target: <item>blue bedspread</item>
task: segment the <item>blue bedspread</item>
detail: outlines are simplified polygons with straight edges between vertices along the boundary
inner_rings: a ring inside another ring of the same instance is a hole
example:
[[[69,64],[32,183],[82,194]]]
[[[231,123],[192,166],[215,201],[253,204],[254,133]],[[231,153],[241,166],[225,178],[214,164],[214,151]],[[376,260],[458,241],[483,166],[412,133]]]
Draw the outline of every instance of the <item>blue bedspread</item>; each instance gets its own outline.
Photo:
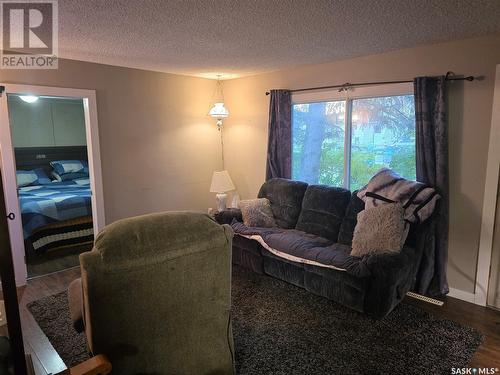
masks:
[[[91,202],[91,190],[88,182],[83,182],[77,183],[72,182],[66,182],[54,183],[46,185],[39,185],[23,187],[18,189],[24,236],[25,239],[29,238],[34,231],[39,228],[52,223],[92,215]]]

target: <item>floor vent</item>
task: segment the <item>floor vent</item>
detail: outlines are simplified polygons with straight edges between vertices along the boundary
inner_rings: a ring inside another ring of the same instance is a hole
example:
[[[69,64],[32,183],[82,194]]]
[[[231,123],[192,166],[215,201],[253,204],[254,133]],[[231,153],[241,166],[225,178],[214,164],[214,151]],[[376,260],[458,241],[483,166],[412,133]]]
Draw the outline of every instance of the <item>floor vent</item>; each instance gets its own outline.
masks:
[[[425,302],[439,306],[443,306],[445,302],[435,299],[425,296],[415,293],[411,292],[407,292],[406,295],[414,298],[417,299],[421,300]]]

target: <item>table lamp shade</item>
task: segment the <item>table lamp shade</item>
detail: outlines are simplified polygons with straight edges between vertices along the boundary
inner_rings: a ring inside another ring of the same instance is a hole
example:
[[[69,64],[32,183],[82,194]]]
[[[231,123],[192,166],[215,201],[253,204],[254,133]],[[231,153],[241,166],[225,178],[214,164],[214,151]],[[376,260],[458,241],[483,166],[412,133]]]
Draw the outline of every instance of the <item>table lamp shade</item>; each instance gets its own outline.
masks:
[[[220,193],[224,193],[236,189],[227,170],[221,171],[215,171],[213,174],[211,183],[210,192]]]

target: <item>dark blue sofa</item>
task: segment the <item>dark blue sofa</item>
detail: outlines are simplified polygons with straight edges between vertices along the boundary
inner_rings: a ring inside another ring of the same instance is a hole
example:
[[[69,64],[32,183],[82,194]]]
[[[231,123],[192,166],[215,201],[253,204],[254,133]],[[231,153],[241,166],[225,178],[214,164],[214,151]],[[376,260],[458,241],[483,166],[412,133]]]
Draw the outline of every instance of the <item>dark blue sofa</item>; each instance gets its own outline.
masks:
[[[357,197],[356,192],[352,193],[345,189],[318,185],[309,185],[303,182],[280,179],[272,179],[263,184],[257,197],[269,199],[274,216],[279,228],[247,228],[241,222],[241,212],[233,209],[219,213],[215,218],[221,223],[231,223],[236,232],[233,241],[233,262],[258,273],[266,274],[288,282],[353,309],[380,318],[385,316],[401,301],[414,285],[418,271],[429,224],[432,219],[411,228],[408,238],[401,252],[397,254],[374,254],[359,258],[349,256],[358,213],[364,209],[364,202]],[[243,235],[254,233],[261,235],[268,245],[285,253],[341,268],[340,270],[288,260],[267,250],[258,242]]]

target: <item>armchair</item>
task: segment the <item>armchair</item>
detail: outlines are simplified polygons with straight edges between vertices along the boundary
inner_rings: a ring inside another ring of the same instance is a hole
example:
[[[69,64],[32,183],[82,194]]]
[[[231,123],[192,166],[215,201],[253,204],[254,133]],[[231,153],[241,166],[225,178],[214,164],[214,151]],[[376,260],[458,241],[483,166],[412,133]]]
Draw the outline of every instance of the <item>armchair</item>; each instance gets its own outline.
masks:
[[[92,251],[80,255],[82,277],[71,285],[69,290],[71,314],[76,322],[81,315],[85,324],[74,324],[78,328],[84,328],[91,353],[107,355],[113,367],[113,373],[124,375],[131,374],[233,374],[233,344],[230,320],[230,290],[232,231],[231,227],[218,224],[205,214],[184,212],[169,212],[142,216],[118,221],[106,227],[98,236]]]

